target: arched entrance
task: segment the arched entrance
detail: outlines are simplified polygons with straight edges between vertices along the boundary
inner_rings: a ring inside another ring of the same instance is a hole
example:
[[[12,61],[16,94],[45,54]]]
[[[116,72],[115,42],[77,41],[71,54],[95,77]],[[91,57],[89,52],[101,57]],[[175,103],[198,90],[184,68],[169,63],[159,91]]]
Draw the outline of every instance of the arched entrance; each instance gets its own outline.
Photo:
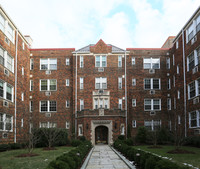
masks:
[[[104,126],[99,126],[95,128],[95,144],[108,144],[108,127]]]

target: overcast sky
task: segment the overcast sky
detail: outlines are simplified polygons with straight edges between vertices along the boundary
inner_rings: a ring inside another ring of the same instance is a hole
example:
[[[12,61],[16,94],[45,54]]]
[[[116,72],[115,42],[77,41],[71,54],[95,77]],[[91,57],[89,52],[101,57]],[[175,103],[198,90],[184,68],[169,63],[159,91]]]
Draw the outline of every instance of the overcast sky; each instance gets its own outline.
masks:
[[[169,35],[170,36],[176,36],[184,25],[199,6],[200,4],[200,0],[0,0],[1,5],[14,22],[23,35],[30,35],[33,40],[33,48],[70,48],[72,47],[78,49],[92,43],[96,43],[99,39],[103,39],[105,43],[109,43],[125,49],[131,47],[135,48],[142,47],[161,47]]]

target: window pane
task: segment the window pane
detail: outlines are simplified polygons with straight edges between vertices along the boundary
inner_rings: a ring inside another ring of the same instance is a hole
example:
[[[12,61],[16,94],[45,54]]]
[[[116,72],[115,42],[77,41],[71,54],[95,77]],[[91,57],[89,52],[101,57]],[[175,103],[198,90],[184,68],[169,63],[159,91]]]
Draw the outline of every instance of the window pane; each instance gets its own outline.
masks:
[[[48,89],[47,86],[47,80],[41,80],[41,91],[44,91]]]
[[[191,119],[190,123],[191,127],[197,127],[197,116],[196,111],[192,112],[190,114],[190,121]]]
[[[106,56],[102,56],[102,67],[106,67]]]
[[[151,79],[146,79],[144,80],[145,86],[144,85],[145,89],[151,89]]]
[[[100,56],[96,56],[96,67],[100,67]]]
[[[3,90],[4,85],[3,87],[4,82],[0,80],[0,97],[3,97],[4,91],[3,93],[4,89]]]
[[[4,65],[4,51],[0,46],[0,64],[3,65]]]
[[[41,101],[41,112],[47,112],[48,110],[48,106],[47,101]]]
[[[40,59],[41,65],[41,70],[47,70],[48,68],[48,59]]]
[[[8,55],[7,56],[7,67],[11,72],[12,70],[12,65],[13,67],[12,62],[12,57]]]
[[[7,86],[6,99],[10,100],[11,102],[12,98],[12,87],[8,85]]]
[[[105,109],[109,108],[108,107],[108,99],[105,99],[104,102]]]
[[[158,99],[154,99],[153,102],[153,110],[160,110],[160,100]]]
[[[11,130],[11,125],[12,127],[11,121],[12,117],[10,115],[6,115],[6,121],[5,119],[6,123],[6,130]]]
[[[190,84],[189,85],[190,93],[188,94],[190,94],[189,98],[191,98],[195,96],[196,95],[195,90],[195,81]]]
[[[56,110],[56,101],[49,101],[50,106],[49,111],[52,112],[52,111],[55,112]]]
[[[193,53],[189,56],[188,57],[189,64],[187,65],[189,66],[189,70],[192,70],[193,69],[195,65],[194,58],[194,53]]]
[[[49,62],[50,66],[49,64],[50,70],[56,70],[57,68],[57,59],[49,59]]]
[[[144,100],[145,110],[151,110],[151,100],[150,99],[146,100],[148,99]]]
[[[0,29],[4,32],[5,23],[5,19],[0,13]]]
[[[153,89],[159,89],[160,88],[159,85],[159,79],[153,79]]]
[[[50,90],[56,90],[56,80],[50,80]]]

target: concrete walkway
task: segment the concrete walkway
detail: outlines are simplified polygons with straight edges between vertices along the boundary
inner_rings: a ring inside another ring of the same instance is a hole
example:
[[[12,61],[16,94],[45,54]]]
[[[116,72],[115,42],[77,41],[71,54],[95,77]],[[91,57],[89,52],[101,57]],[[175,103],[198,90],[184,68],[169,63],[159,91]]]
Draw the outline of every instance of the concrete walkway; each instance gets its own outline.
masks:
[[[129,169],[129,168],[115,153],[108,145],[96,145],[93,151],[90,159],[86,168],[87,169]]]

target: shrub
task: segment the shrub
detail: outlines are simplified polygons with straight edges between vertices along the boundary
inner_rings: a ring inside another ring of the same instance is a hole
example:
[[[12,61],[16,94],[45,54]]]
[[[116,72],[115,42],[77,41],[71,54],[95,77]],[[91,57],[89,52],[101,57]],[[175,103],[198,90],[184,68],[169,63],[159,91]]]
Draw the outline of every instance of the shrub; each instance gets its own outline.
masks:
[[[157,163],[156,159],[152,156],[151,156],[147,159],[146,160],[145,165],[145,169],[155,169],[156,163]],[[160,169],[161,169],[161,168],[160,167]]]
[[[133,144],[133,139],[131,138],[129,138],[125,140],[125,144],[129,145],[130,146],[134,145]]]
[[[119,135],[118,138],[120,140],[125,140],[125,136],[123,135]]]
[[[72,140],[71,144],[74,148],[75,147],[79,146],[82,142],[80,140],[75,139],[73,140]]]
[[[140,127],[139,126],[138,131],[136,135],[136,142],[141,143],[146,143],[147,135],[147,129],[144,127]]]
[[[10,149],[11,149],[10,145],[8,144],[0,144],[0,152],[6,151]]]
[[[185,137],[184,144],[185,145],[186,145],[200,148],[200,136],[191,136],[186,138]]]
[[[70,168],[71,169],[75,169],[76,164],[75,163],[75,162],[72,157],[71,157],[67,154],[63,154],[65,155],[60,156],[57,158],[56,159],[56,160],[60,160],[68,164]]]
[[[79,139],[81,140],[79,141],[85,142],[83,141],[87,141],[86,140],[85,136],[81,136]]]
[[[172,162],[165,160],[161,160],[159,161],[158,161],[155,167],[155,169],[179,169],[180,167],[176,164]]]
[[[22,148],[22,145],[18,143],[9,143],[10,148],[14,150],[14,149],[18,149]]]
[[[50,161],[49,167],[48,165],[47,169],[70,169],[69,165],[66,163],[60,160],[55,160],[51,162]]]

